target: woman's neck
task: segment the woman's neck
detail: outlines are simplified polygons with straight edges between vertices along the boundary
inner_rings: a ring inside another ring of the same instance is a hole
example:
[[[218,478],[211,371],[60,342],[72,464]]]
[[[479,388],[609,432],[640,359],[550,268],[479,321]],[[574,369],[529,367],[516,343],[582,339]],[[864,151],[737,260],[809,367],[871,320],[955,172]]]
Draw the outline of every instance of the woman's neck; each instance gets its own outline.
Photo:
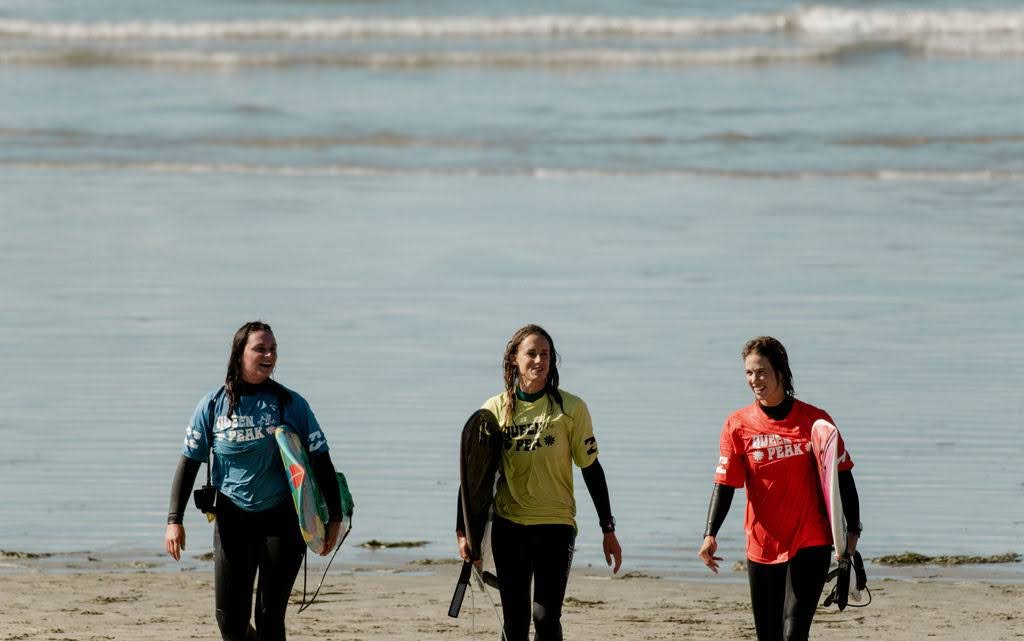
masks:
[[[793,397],[787,395],[779,403],[769,406],[758,402],[759,407],[765,415],[774,420],[783,420],[789,413],[793,405]]]
[[[533,393],[529,393],[517,386],[516,389],[516,399],[526,402],[534,402],[543,397],[545,393],[545,389],[543,388]]]

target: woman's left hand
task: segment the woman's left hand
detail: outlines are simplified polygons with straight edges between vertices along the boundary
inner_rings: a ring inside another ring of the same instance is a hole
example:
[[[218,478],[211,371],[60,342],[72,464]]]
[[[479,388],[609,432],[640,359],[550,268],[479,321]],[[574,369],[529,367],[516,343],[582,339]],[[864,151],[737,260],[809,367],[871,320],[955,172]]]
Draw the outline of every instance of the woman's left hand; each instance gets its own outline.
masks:
[[[609,532],[604,534],[603,543],[603,549],[608,566],[612,568],[612,562],[614,558],[613,574],[618,572],[621,566],[622,560],[622,553],[620,545],[614,532]]]
[[[341,521],[334,521],[327,524],[327,535],[324,547],[319,553],[322,557],[331,552],[337,544],[340,533],[341,525]]]
[[[857,547],[859,540],[859,534],[848,533],[847,538],[847,547],[846,552],[849,557],[852,558]]]

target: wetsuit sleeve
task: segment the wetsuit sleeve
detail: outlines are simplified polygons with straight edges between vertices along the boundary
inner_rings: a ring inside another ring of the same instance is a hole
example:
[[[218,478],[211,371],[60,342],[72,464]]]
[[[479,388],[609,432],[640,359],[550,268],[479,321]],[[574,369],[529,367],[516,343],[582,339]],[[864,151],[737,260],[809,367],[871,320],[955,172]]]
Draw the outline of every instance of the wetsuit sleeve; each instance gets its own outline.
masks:
[[[599,460],[595,459],[592,464],[582,469],[582,475],[597,512],[602,531],[606,533],[614,531],[614,522],[611,510],[609,493],[605,474]]]
[[[329,453],[325,451],[324,452],[312,455],[310,462],[313,469],[317,484],[321,491],[327,504],[329,516],[329,522],[341,521],[343,517],[341,507],[341,499],[336,472]]]
[[[730,486],[716,483],[712,491],[704,536],[716,536],[725,519],[731,505],[736,489]]]
[[[200,466],[201,462],[183,455],[180,459],[172,483],[167,524],[179,524],[183,523],[184,512]]]
[[[860,535],[861,531],[859,497],[854,480],[853,476],[851,471],[840,471],[838,474],[839,489],[842,502],[844,515],[847,522],[847,528],[849,532]]]
[[[461,487],[458,495],[457,493],[456,527],[456,532],[465,532],[465,525],[464,516],[461,499]]]

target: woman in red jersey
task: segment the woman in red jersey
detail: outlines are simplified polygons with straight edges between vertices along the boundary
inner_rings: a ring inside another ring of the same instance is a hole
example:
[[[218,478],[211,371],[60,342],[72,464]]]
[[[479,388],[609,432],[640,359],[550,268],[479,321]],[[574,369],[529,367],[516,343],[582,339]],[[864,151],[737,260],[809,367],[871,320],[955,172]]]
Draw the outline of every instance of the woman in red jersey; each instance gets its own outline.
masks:
[[[746,379],[754,395],[754,403],[729,415],[722,429],[719,458],[704,539],[698,555],[713,572],[718,572],[717,533],[726,515],[736,488],[746,487],[747,501],[744,527],[747,537],[747,563],[752,605],[758,641],[806,641],[831,560],[832,535],[820,492],[817,469],[810,447],[811,426],[818,418],[836,424],[825,411],[796,399],[786,348],[776,339],[764,336],[749,340],[742,350]],[[841,436],[838,443],[840,490],[849,527],[847,552],[854,553],[860,533],[859,502],[851,470],[853,465]]]

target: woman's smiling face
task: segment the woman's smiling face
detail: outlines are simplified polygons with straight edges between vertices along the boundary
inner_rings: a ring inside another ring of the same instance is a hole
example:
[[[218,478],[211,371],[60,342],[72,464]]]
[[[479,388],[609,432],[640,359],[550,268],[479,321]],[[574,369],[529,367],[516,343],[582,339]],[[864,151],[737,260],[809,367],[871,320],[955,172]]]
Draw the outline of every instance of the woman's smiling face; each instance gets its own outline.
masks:
[[[550,355],[551,351],[549,342],[545,337],[539,334],[529,334],[520,344],[517,350],[515,360],[518,372],[520,389],[526,393],[533,394],[544,389],[550,367]]]
[[[779,404],[786,398],[781,378],[775,370],[768,358],[756,352],[752,352],[744,360],[745,374],[747,382],[753,392],[756,401],[768,408]]]
[[[248,337],[242,356],[242,379],[246,382],[252,384],[259,384],[270,378],[276,365],[277,355],[277,343],[272,333],[264,330],[251,333]]]

